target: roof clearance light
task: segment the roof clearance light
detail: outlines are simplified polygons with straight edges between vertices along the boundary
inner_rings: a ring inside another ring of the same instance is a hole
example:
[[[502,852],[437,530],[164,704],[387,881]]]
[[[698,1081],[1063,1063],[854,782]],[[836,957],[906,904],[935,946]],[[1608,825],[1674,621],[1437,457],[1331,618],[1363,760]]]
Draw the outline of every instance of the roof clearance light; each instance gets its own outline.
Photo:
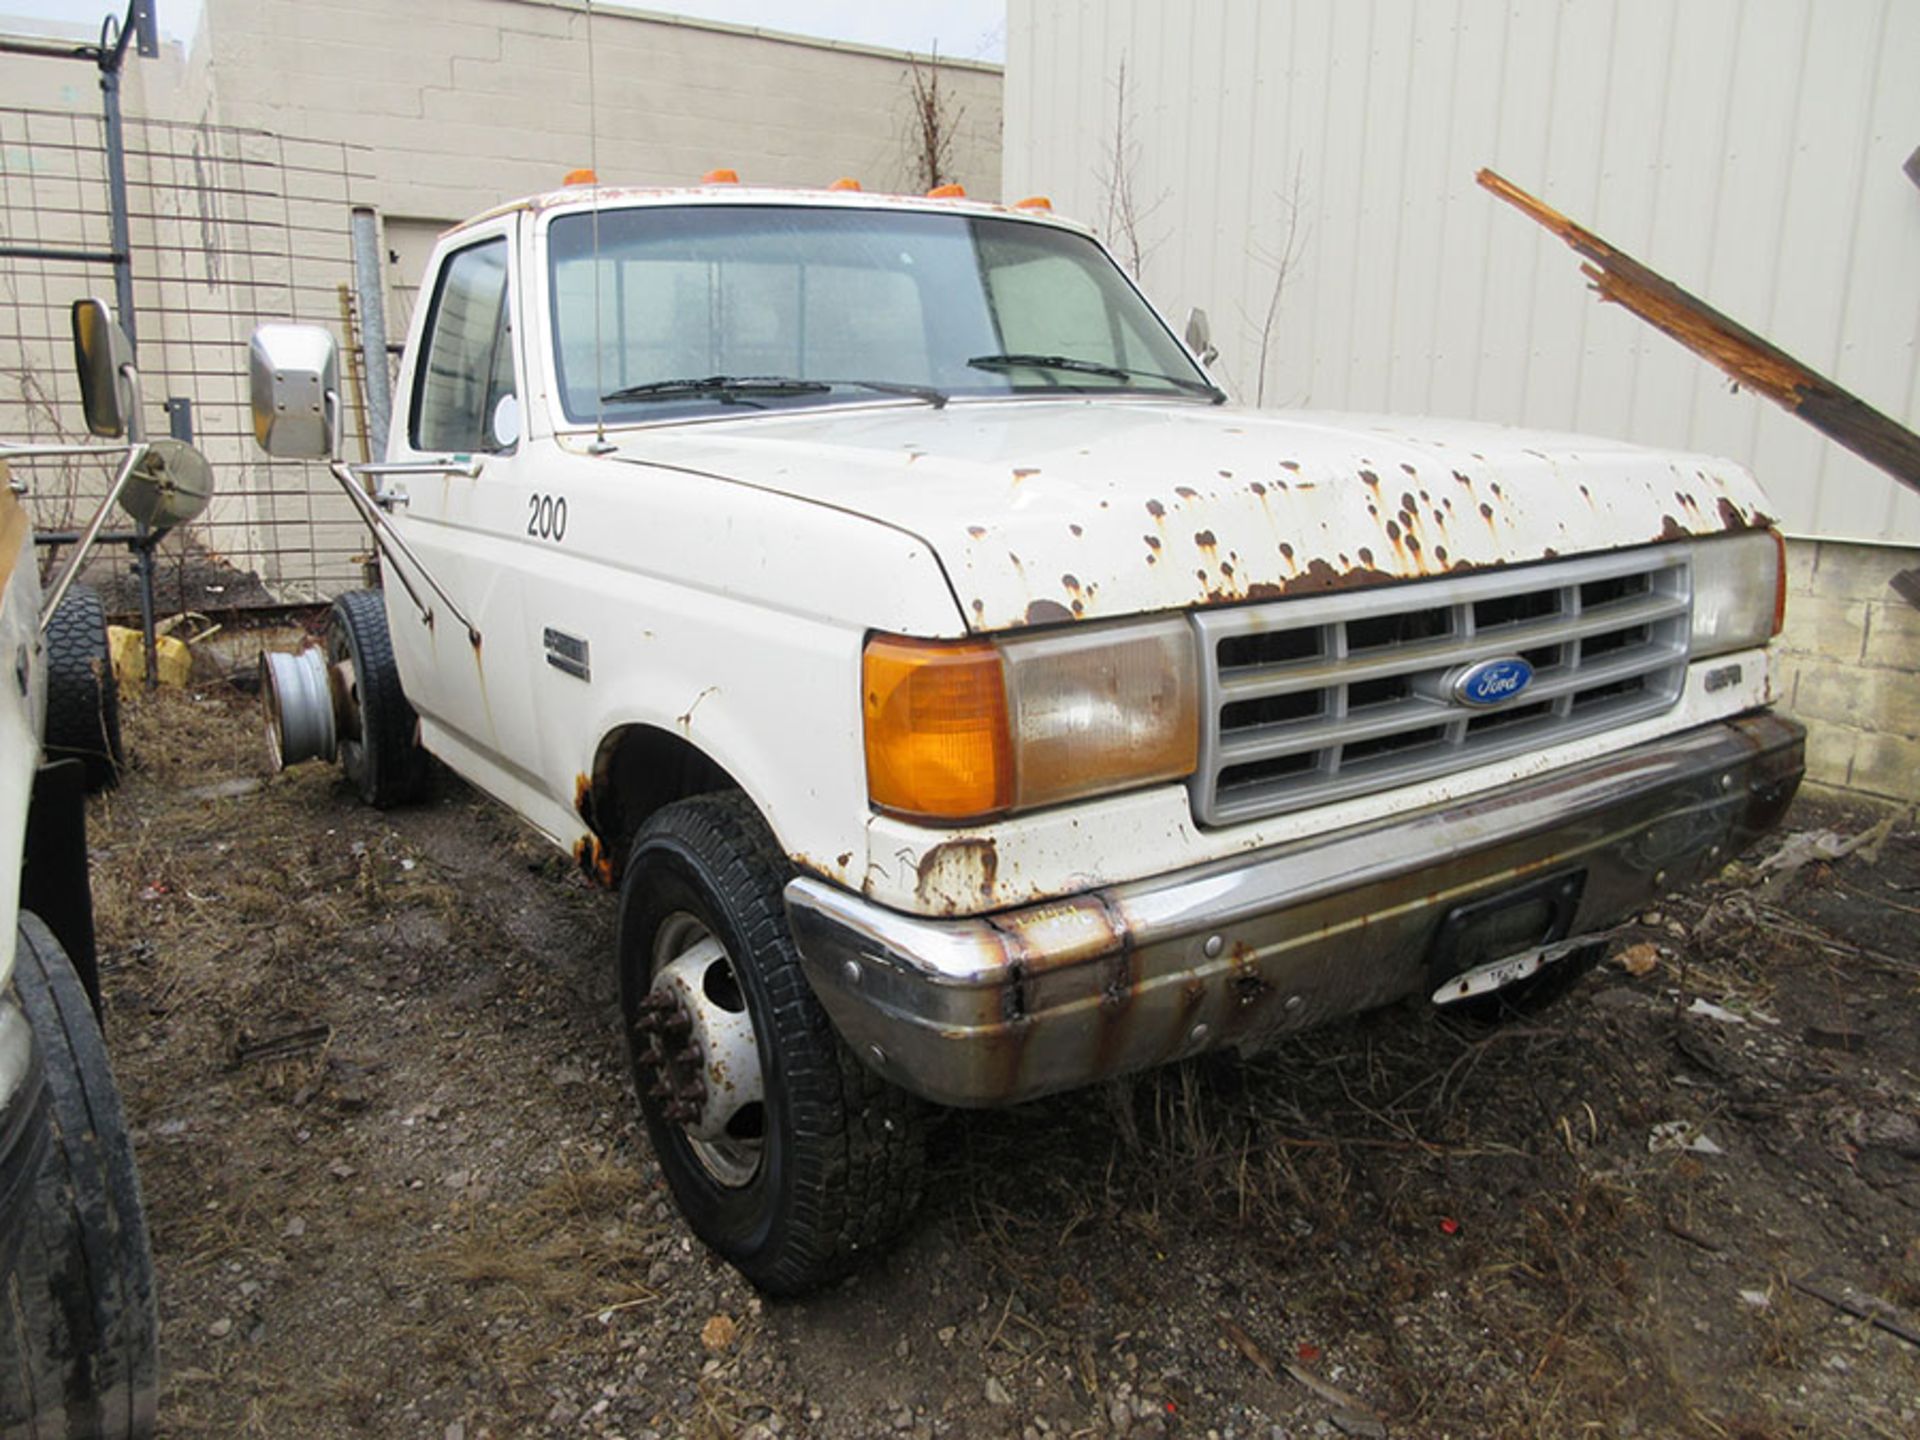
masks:
[[[1015,202],[1015,208],[1039,210],[1051,212],[1052,208],[1050,198],[1043,195],[1033,195]]]
[[[965,198],[966,192],[963,185],[956,183],[950,183],[937,186],[926,192],[928,198],[950,199]]]
[[[726,167],[719,167],[708,171],[702,177],[702,183],[710,185],[725,184],[740,184],[740,179],[736,170]]]
[[[828,188],[833,191],[842,191],[859,192],[863,189],[859,181],[850,177],[841,177],[832,182]]]
[[[565,186],[588,185],[597,184],[597,173],[591,168],[577,168],[567,172],[563,181]]]

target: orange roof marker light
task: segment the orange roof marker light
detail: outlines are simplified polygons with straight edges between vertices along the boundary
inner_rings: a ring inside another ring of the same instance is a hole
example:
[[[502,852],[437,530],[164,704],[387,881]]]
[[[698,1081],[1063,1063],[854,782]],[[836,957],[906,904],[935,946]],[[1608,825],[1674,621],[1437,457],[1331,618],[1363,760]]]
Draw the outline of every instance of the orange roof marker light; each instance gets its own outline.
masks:
[[[834,191],[840,191],[859,192],[863,190],[859,181],[850,177],[840,177],[831,183],[827,189]]]
[[[567,172],[563,180],[564,186],[594,185],[598,183],[595,170],[588,168],[577,168]]]
[[[953,199],[966,198],[966,192],[963,185],[956,183],[950,183],[937,186],[926,192],[927,198]]]
[[[701,177],[702,183],[710,185],[725,184],[740,184],[740,179],[736,170],[728,167],[719,167],[708,171]]]
[[[1042,195],[1033,195],[1015,202],[1014,208],[1035,210],[1051,212],[1053,208],[1049,197]]]

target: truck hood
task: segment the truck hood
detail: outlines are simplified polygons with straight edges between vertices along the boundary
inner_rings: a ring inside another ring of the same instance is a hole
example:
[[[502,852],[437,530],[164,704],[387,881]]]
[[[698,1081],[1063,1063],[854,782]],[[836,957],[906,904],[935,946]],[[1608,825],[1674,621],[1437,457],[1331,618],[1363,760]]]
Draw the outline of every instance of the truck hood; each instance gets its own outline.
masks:
[[[921,538],[941,560],[970,629],[980,631],[1299,595],[1768,525],[1763,497],[1751,476],[1733,462],[1585,437],[1443,420],[1256,411],[1191,403],[1048,399],[806,412],[649,429],[621,435],[615,459],[700,472],[867,516]]]

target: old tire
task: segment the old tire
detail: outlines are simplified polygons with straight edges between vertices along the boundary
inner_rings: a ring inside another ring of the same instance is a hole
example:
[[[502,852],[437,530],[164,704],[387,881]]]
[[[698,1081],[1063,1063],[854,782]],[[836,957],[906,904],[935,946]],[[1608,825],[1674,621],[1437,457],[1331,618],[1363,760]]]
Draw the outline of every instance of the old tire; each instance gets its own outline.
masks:
[[[78,758],[83,761],[89,792],[115,785],[123,758],[117,687],[108,646],[104,606],[96,590],[77,584],[66,595],[46,627],[47,705],[43,747],[49,759]]]
[[[56,941],[36,916],[22,914],[18,936],[16,987],[44,1059],[53,1123],[52,1143],[30,1202],[20,1254],[0,1293],[0,1433],[35,1440],[95,1436],[121,1440],[152,1435],[157,1393],[157,1320],[152,1262],[131,1147],[101,1034],[87,995]]]
[[[430,775],[428,758],[417,742],[417,715],[404,695],[394,660],[383,595],[378,590],[357,590],[342,593],[331,606],[326,648],[329,665],[349,661],[351,666],[346,722],[336,744],[341,769],[365,802],[382,809],[420,798]]]
[[[652,1144],[682,1212],[697,1235],[762,1290],[778,1296],[805,1293],[842,1276],[899,1231],[919,1203],[924,1162],[925,1106],[865,1069],[840,1040],[808,985],[787,922],[781,893],[791,869],[751,802],[736,792],[684,799],[660,810],[642,829],[632,847],[622,888],[618,943],[622,1005],[628,1056]],[[749,1054],[757,1055],[761,1095],[758,1135],[721,1151],[694,1138],[690,1127],[666,1113],[673,1102],[660,1093],[661,1070],[648,1060],[647,1003],[681,933],[702,935],[724,952],[715,966],[752,1023]]]

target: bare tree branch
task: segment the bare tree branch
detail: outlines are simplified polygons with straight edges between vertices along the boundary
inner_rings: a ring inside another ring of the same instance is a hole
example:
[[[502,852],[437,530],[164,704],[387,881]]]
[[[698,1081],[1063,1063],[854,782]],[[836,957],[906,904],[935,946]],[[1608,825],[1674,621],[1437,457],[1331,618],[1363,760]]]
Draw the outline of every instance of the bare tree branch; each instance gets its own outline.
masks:
[[[908,171],[913,184],[925,192],[954,180],[951,164],[956,132],[965,114],[965,105],[955,104],[949,92],[943,89],[937,45],[925,63],[917,57],[909,57],[908,79],[910,95],[905,144],[908,154]]]
[[[1297,157],[1289,190],[1273,195],[1281,217],[1275,231],[1279,238],[1278,249],[1269,250],[1256,244],[1249,245],[1249,256],[1258,265],[1270,270],[1272,277],[1266,307],[1257,327],[1258,338],[1255,387],[1255,406],[1263,405],[1281,301],[1304,241],[1301,218],[1301,179],[1300,162]]]
[[[1137,280],[1146,261],[1159,242],[1147,236],[1147,223],[1169,197],[1165,190],[1143,203],[1136,186],[1140,144],[1133,131],[1133,93],[1124,53],[1120,58],[1114,89],[1114,121],[1103,148],[1102,169],[1099,179],[1105,198],[1103,232],[1118,261]]]

